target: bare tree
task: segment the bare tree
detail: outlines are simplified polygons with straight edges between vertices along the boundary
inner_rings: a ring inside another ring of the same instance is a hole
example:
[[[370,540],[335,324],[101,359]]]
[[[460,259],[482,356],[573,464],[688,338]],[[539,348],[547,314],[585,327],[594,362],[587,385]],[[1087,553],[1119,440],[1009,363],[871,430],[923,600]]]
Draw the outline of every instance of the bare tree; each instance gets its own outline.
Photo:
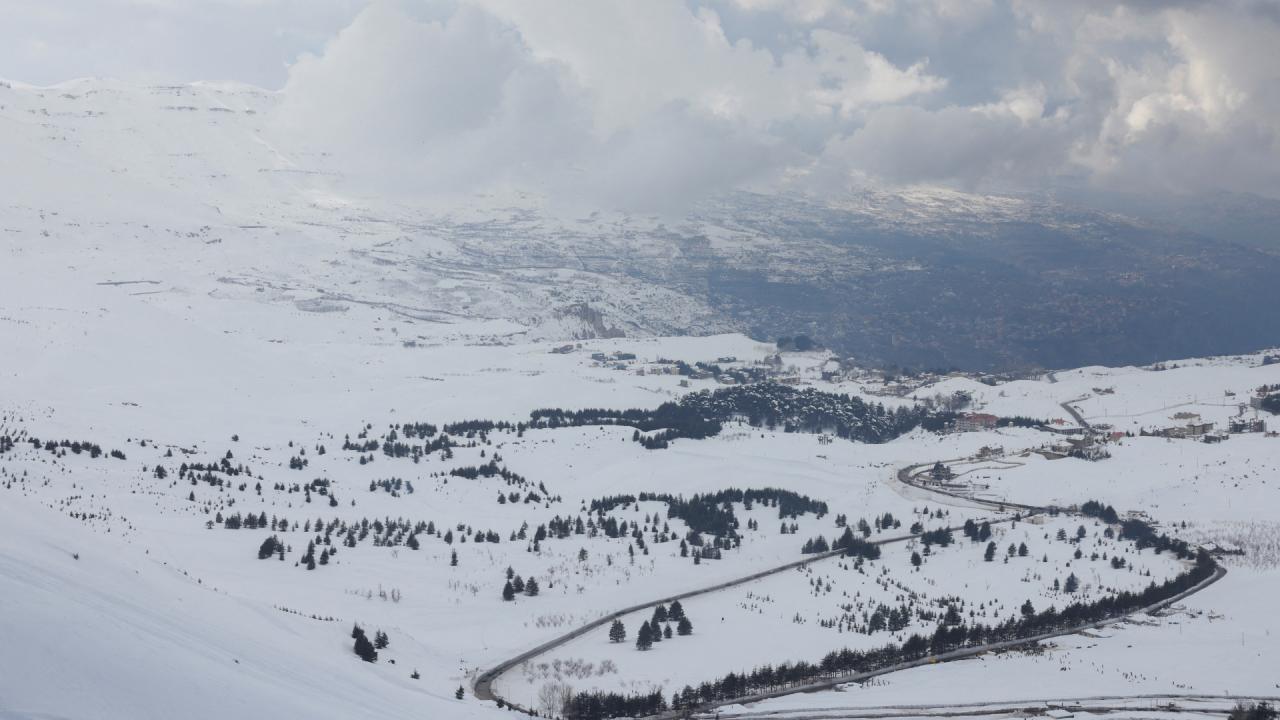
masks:
[[[571,686],[565,683],[557,682],[551,682],[541,685],[538,694],[538,702],[539,708],[546,717],[557,717],[563,714],[567,705],[573,696],[573,690]]]

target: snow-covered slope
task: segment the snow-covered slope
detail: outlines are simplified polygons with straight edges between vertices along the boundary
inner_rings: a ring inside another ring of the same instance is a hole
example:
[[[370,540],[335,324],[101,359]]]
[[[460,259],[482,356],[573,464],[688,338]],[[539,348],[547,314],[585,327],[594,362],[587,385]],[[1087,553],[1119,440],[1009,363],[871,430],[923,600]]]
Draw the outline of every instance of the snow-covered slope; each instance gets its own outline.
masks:
[[[944,434],[917,429],[875,446],[733,416],[714,436],[648,451],[638,441],[664,429],[626,426],[515,427],[540,408],[645,408],[759,377],[844,394],[893,411],[963,391],[976,411],[1076,423],[1063,403],[1094,425],[1135,432],[1187,421],[1263,417],[1245,404],[1257,386],[1280,384],[1280,367],[1252,354],[1148,367],[1091,367],[991,385],[958,374],[908,390],[820,351],[788,353],[726,330],[740,325],[675,269],[713,257],[735,271],[769,265],[785,278],[822,271],[833,238],[810,228],[807,242],[768,243],[777,203],[751,204],[673,229],[652,218],[555,218],[527,198],[435,208],[354,193],[323,153],[288,147],[268,127],[274,94],[225,84],[145,89],[94,80],[45,89],[0,85],[5,172],[0,173],[0,438],[0,573],[0,718],[509,716],[469,692],[478,672],[619,608],[731,580],[799,559],[804,542],[889,513],[905,525],[867,531],[882,540],[919,522],[932,529],[994,514],[991,506],[899,483],[899,468],[948,460],[976,497],[1065,504],[1098,497],[1195,540],[1245,548],[1226,579],[1173,614],[1093,640],[1062,640],[1050,651],[1066,670],[1017,663],[1018,675],[1059,694],[1084,693],[1102,672],[1108,686],[1165,689],[1266,692],[1279,659],[1264,641],[1235,651],[1241,632],[1274,630],[1258,603],[1276,593],[1273,468],[1280,467],[1280,440],[1255,433],[1212,446],[1191,439],[1119,438],[1101,463],[1060,457],[1061,435],[1030,427]],[[1027,599],[1041,606],[1073,599],[1052,583],[1078,572],[1081,600],[1178,572],[1180,562],[1123,545],[1099,526],[1056,517],[994,530],[1004,556],[987,561],[972,542],[927,553],[915,568],[916,543],[892,548],[860,570],[837,559],[691,600],[695,634],[646,653],[588,634],[498,678],[499,692],[534,705],[546,684],[663,693],[758,662],[814,660],[833,648],[899,640],[937,619],[916,614],[908,625],[862,634],[877,603],[960,603],[987,618],[1008,618]],[[925,190],[846,209],[873,224],[1019,222],[1028,205]],[[729,501],[741,537],[692,540],[693,519],[672,513],[668,499],[617,500],[617,495],[714,493],[731,489],[779,489],[827,506],[827,513]],[[937,697],[973,697],[1000,684],[985,670],[1028,658],[1011,656],[913,672],[943,679]],[[390,637],[374,665],[352,654],[352,624]],[[916,270],[852,250],[840,262],[868,275]],[[875,687],[880,705],[913,697],[915,681]],[[503,600],[509,569],[541,590]],[[1009,555],[1005,546],[1022,543],[1038,552]]]
[[[86,283],[158,281],[160,286],[120,286],[154,304],[186,308],[192,297],[289,306],[306,313],[364,313],[364,325],[398,329],[398,341],[492,343],[619,336],[662,336],[742,331],[767,339],[804,333],[865,363],[980,369],[1156,361],[1168,356],[1251,350],[1272,342],[1280,327],[1272,314],[1243,310],[1275,304],[1280,255],[1037,197],[982,196],[935,188],[863,189],[825,198],[740,192],[702,202],[682,218],[660,218],[576,209],[513,190],[455,197],[380,181],[289,132],[275,120],[280,94],[226,82],[150,87],[88,78],[45,89],[0,82],[0,240],[6,244],[7,275],[23,276],[70,268]]]

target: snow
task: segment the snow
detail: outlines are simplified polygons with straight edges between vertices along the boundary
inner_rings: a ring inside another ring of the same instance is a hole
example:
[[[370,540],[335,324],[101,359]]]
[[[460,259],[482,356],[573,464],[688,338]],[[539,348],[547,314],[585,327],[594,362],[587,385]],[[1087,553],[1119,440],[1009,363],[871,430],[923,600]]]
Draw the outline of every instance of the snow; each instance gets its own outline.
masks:
[[[1176,360],[1157,367],[1083,368],[991,385],[968,377],[944,377],[904,393],[870,372],[827,383],[820,374],[837,365],[827,352],[789,353],[732,332],[697,300],[627,276],[525,262],[590,244],[619,217],[558,222],[517,205],[498,213],[467,203],[427,212],[348,193],[324,156],[275,142],[262,123],[276,96],[227,83],[151,89],[90,79],[48,88],[0,85],[0,127],[11,172],[0,174],[0,435],[17,435],[17,446],[0,455],[0,637],[0,718],[508,717],[492,705],[453,695],[480,671],[619,608],[705,587],[797,560],[806,538],[838,536],[834,515],[871,519],[888,511],[909,526],[926,506],[954,525],[995,515],[987,506],[900,484],[899,468],[948,460],[976,495],[1031,504],[1102,502],[1147,513],[1164,531],[1245,552],[1223,557],[1227,578],[1160,615],[1046,643],[1043,653],[1011,652],[893,674],[858,688],[776,699],[744,711],[832,706],[837,699],[864,707],[1141,693],[1275,693],[1272,601],[1280,589],[1280,439],[1239,434],[1220,444],[1137,436],[1109,444],[1110,460],[1047,459],[1033,451],[1061,438],[1026,427],[940,435],[919,430],[877,446],[729,423],[719,436],[645,451],[623,426],[501,432],[420,461],[340,450],[344,439],[409,422],[522,421],[536,408],[648,408],[719,384],[663,373],[662,359],[770,368],[792,381],[894,407],[963,390],[981,412],[1071,421],[1061,404],[1077,406],[1087,422],[1132,432],[1182,423],[1182,411],[1222,426],[1261,384],[1280,384],[1280,365],[1262,366],[1260,355]],[[1054,538],[1059,527],[1073,534],[1079,518],[1042,519],[994,527],[1000,559],[985,563],[980,543],[936,549],[912,570],[909,544],[891,545],[861,573],[836,558],[687,601],[695,633],[640,653],[632,644],[642,616],[625,617],[630,642],[610,645],[602,627],[498,679],[499,692],[530,703],[555,670],[580,689],[671,689],[766,661],[817,659],[829,649],[892,638],[826,627],[846,595],[890,603],[912,592],[933,601],[950,595],[1004,618],[1023,602],[1059,603],[1052,581],[1076,571],[1085,598],[1177,571],[1170,557],[1119,550],[1131,566],[1119,571]],[[795,517],[796,534],[782,534],[775,508],[734,509],[744,526],[742,545],[697,565],[677,551],[686,526],[653,500],[611,512],[618,520],[660,515],[677,538],[629,556],[629,539],[579,535],[533,543],[510,536],[560,517],[578,518],[592,499],[623,493],[703,494],[729,488],[783,488],[830,504],[829,515]],[[431,522],[455,542],[420,532],[420,550],[359,542],[310,572],[298,564],[318,520]],[[180,463],[218,463],[227,453],[251,470],[219,487],[178,478]],[[481,465],[496,455],[530,486],[448,475],[450,469]],[[352,623],[390,635],[376,665],[351,654]],[[254,512],[289,520],[289,530],[223,530],[213,518]],[[539,582],[539,596],[501,600],[506,568]],[[103,456],[32,447],[31,438],[98,442]],[[285,561],[256,559],[258,546],[274,532],[288,545]],[[597,309],[631,337],[601,338],[588,310]],[[908,214],[967,199],[912,195]],[[617,671],[567,679],[571,659]],[[541,501],[497,503],[497,494],[537,489]],[[368,484],[398,477],[415,485],[396,496]],[[275,490],[327,479],[330,495]],[[1085,547],[1116,553],[1090,522]],[[713,243],[760,243],[718,227]],[[1031,556],[1002,561],[1013,541],[1031,545]],[[591,354],[622,352],[635,360],[597,362]],[[475,530],[496,532],[501,542],[474,542]],[[1016,213],[998,204],[971,212]],[[971,461],[986,446],[1003,454]],[[305,449],[306,468],[288,466]]]

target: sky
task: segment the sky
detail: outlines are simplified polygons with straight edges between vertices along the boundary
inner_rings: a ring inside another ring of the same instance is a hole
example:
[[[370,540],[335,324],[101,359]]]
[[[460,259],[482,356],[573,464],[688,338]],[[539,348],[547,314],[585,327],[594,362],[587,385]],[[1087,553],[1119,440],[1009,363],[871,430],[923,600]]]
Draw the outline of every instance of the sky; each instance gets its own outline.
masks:
[[[281,136],[334,152],[370,176],[420,191],[514,187],[624,209],[662,209],[733,189],[838,193],[857,185],[944,185],[970,191],[1048,190],[1070,187],[1177,196],[1227,191],[1280,198],[1280,0],[897,0],[141,0],[4,0],[6,21],[0,24],[0,78],[45,85],[88,75],[148,84],[227,79],[281,91],[272,126]]]

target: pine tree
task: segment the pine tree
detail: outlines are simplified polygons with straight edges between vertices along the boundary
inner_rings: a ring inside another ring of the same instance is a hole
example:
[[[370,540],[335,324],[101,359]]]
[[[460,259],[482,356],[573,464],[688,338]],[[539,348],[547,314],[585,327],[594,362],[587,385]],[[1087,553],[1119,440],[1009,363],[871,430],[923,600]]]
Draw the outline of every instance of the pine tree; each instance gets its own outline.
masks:
[[[652,646],[652,631],[648,622],[646,620],[641,626],[637,634],[636,648],[640,650],[649,650]]]
[[[267,559],[276,553],[276,549],[280,542],[278,538],[274,535],[267,538],[262,544],[259,549],[258,556],[259,559]]]
[[[463,686],[459,686],[455,692],[456,699],[461,700],[465,697],[465,690]]]
[[[625,625],[619,620],[614,620],[609,631],[609,638],[612,643],[619,643],[625,641],[626,635]]]
[[[1035,614],[1034,608],[1029,598],[1021,607],[1020,611],[1023,616],[1029,617]]]
[[[504,601],[514,601],[516,593],[510,581],[507,581],[502,591],[502,596]]]
[[[673,620],[678,620],[685,617],[684,609],[679,600],[673,601],[668,611],[668,617]]]
[[[994,542],[988,542],[986,550],[984,554],[984,560],[988,562],[992,562],[994,558],[996,551],[996,546]]]
[[[677,634],[681,636],[687,636],[692,634],[693,628],[690,620],[682,613],[677,624]]]
[[[672,636],[672,630],[669,624],[666,624],[663,629],[663,635],[664,639],[670,639]]]
[[[537,596],[539,593],[539,588],[538,584],[534,578],[530,578],[525,584],[525,588],[524,592],[526,596],[533,597]]]
[[[377,649],[385,649],[389,644],[389,638],[383,631],[379,630],[375,632],[374,647]]]
[[[371,663],[377,660],[378,654],[374,646],[362,631],[355,639],[354,646],[354,652],[363,660]]]
[[[451,557],[450,566],[458,566],[458,556],[456,550],[452,550]]]
[[[910,559],[912,566],[919,568],[922,564],[922,558],[918,552],[913,551]]]
[[[1067,578],[1064,584],[1063,588],[1066,593],[1073,593],[1078,590],[1079,582],[1077,577],[1072,572]]]

